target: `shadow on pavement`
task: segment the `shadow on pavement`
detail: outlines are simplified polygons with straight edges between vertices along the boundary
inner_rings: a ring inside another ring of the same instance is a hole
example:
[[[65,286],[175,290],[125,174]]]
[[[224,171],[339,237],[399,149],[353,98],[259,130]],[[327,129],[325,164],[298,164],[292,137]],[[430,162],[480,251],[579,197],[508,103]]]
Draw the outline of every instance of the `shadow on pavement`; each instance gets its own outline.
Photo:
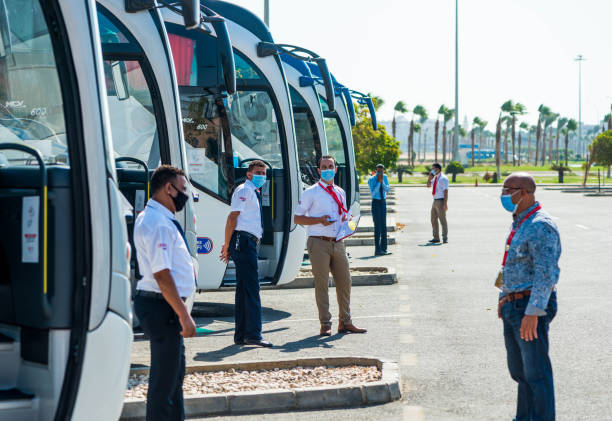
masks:
[[[420,244],[417,246],[422,247],[426,247],[437,246],[441,246],[444,244],[440,243],[426,243],[424,244]]]
[[[221,318],[234,317],[234,304],[232,303],[195,302],[191,313],[193,317],[202,318],[220,319]],[[262,318],[268,322],[281,320],[290,317],[291,313],[267,307],[262,307]]]
[[[318,348],[333,348],[333,342],[337,340],[342,338],[343,334],[337,334],[327,337],[323,337],[319,335],[316,335],[291,342],[288,342],[282,345],[273,347],[285,353],[297,352],[301,351],[305,349]]]
[[[231,343],[231,344],[221,349],[208,352],[199,352],[194,358],[195,361],[215,362],[222,361],[226,358],[259,348],[255,346],[243,345],[238,345]],[[262,330],[262,337],[270,333],[287,330],[290,328],[285,327],[268,330]],[[228,341],[233,341],[233,337],[228,335]],[[275,346],[274,348],[279,348]]]

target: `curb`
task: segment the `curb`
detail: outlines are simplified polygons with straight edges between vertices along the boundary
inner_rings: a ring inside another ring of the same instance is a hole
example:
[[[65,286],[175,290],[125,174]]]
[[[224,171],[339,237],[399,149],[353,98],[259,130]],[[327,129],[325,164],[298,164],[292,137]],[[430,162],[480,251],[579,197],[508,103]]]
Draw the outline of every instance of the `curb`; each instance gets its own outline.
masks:
[[[361,215],[370,215],[372,214],[371,209],[372,208],[362,208],[360,211]],[[394,208],[387,208],[387,214],[392,214],[396,213]]]
[[[318,358],[209,365],[187,367],[186,372],[203,371],[217,371],[231,369],[250,370],[317,366],[376,365],[382,372],[382,380],[359,385],[331,386],[312,388],[300,388],[289,390],[270,390],[251,392],[241,392],[222,395],[213,394],[184,397],[185,417],[271,412],[361,406],[387,403],[402,398],[399,383],[399,368],[397,363],[373,358],[335,357],[333,358]],[[146,401],[141,399],[125,399],[120,420],[125,421],[140,421],[146,417]],[[149,369],[132,369],[131,374],[147,374]]]
[[[397,274],[395,268],[367,267],[356,267],[351,269],[351,286],[367,286],[390,285],[397,283]],[[289,283],[269,288],[280,289],[289,289],[310,288],[314,288],[314,277],[298,277]],[[379,270],[386,269],[386,272],[373,274],[357,274],[354,272]],[[329,276],[329,286],[334,287],[333,277]],[[268,287],[262,287],[263,289]]]
[[[352,237],[344,240],[346,247],[363,246],[374,246],[374,237],[364,238],[352,238]],[[391,236],[387,236],[387,245],[396,245],[395,237]]]
[[[372,226],[358,226],[356,233],[373,233],[374,231],[374,227]],[[394,225],[389,225],[391,226],[387,226],[387,232],[395,232],[396,230],[396,226]]]

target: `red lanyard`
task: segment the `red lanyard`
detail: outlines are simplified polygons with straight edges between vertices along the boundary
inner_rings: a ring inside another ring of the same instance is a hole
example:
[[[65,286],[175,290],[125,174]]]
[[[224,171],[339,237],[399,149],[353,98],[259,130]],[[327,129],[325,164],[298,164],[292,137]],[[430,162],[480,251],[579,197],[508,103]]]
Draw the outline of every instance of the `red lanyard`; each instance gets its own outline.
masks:
[[[533,209],[520,221],[516,227],[512,229],[509,235],[506,243],[505,250],[502,263],[502,267],[504,267],[506,262],[511,243],[516,232],[525,221],[536,212],[541,209],[541,205],[539,205]]]
[[[324,189],[328,194],[330,194],[338,206],[338,214],[342,216],[342,212],[348,213],[348,212],[342,203],[333,189],[333,185],[328,185],[330,186],[326,187],[319,182],[320,187]]]
[[[434,182],[433,186],[432,195],[434,195],[435,197],[436,188],[439,176],[440,175],[436,176]]]

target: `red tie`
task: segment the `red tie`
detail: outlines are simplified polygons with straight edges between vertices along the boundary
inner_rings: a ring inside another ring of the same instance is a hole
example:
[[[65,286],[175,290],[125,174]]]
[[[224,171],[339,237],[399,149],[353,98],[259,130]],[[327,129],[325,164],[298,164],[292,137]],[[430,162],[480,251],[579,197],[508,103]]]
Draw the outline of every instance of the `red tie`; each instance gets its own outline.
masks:
[[[328,192],[332,197],[337,204],[338,206],[338,214],[342,216],[342,212],[348,213],[349,212],[345,209],[340,200],[333,189],[333,185],[330,185],[326,187],[320,184],[322,188]]]
[[[432,192],[432,195],[435,196],[436,188],[439,176],[435,176],[437,177],[435,178]]]

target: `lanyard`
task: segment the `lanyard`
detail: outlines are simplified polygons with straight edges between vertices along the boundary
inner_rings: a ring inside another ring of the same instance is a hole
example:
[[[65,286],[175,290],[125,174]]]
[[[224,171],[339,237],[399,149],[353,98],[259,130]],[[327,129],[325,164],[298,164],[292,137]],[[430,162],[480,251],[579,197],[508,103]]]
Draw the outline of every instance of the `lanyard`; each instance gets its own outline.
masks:
[[[506,243],[505,250],[502,263],[502,267],[504,267],[506,262],[511,243],[516,232],[525,221],[536,212],[541,209],[541,205],[538,204],[535,208],[530,211],[527,215],[525,215],[515,228],[512,229],[509,235]]]
[[[330,194],[338,206],[338,214],[342,216],[342,212],[349,213],[346,209],[342,204],[342,203],[333,189],[333,185],[329,185],[329,189],[323,185],[319,182],[320,187],[324,190],[329,194]]]

